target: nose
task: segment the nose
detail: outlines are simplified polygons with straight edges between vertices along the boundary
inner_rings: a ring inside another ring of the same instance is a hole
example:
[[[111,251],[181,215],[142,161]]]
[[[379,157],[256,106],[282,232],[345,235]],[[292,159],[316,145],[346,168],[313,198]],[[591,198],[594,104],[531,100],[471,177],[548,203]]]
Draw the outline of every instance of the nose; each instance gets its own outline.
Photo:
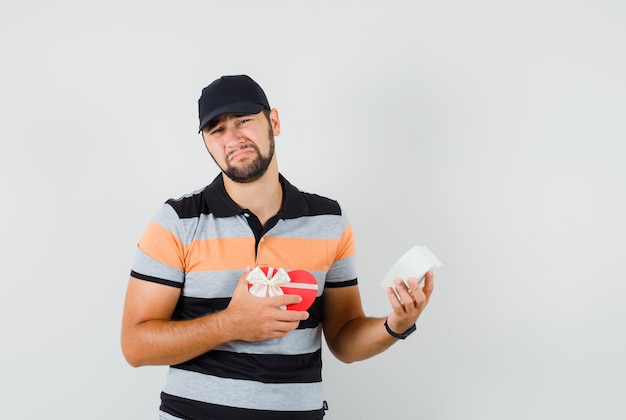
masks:
[[[243,141],[243,136],[238,131],[235,127],[229,125],[225,129],[223,137],[224,144],[228,147],[235,147]]]

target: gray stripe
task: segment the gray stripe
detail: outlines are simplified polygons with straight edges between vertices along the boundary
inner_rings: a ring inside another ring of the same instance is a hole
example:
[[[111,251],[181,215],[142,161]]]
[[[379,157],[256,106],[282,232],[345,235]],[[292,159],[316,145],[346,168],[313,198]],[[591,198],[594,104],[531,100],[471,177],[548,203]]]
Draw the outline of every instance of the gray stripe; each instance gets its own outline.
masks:
[[[210,299],[215,298],[231,297],[240,277],[245,271],[241,270],[208,271],[206,272],[192,272],[187,274],[186,277],[183,295],[187,297],[202,298]]]
[[[317,297],[320,297],[323,293],[326,277],[327,272],[325,271],[311,271],[310,273],[314,276],[317,282],[318,286]]]
[[[171,205],[165,204],[156,213],[153,218],[153,222],[158,224],[171,231],[173,231],[175,227],[179,225],[180,219],[178,215]],[[194,220],[193,218],[189,220]]]
[[[182,284],[185,276],[183,271],[169,266],[161,262],[150,257],[141,250],[142,249],[137,248],[136,255],[131,268],[135,272],[150,276],[172,281],[177,282]]]
[[[240,277],[244,272],[243,268],[242,270],[234,270],[195,272],[188,273],[185,278],[185,283],[183,295],[187,297],[211,299],[216,298],[231,297]],[[324,286],[326,279],[326,272],[320,271],[312,271],[311,273],[315,278],[318,284],[317,297],[322,296]],[[343,280],[355,278],[353,277],[343,279]],[[290,267],[285,270],[291,271]]]
[[[238,237],[248,237],[252,236],[251,230],[244,216],[237,216],[225,218],[217,218],[211,214],[206,215],[202,214],[196,217],[180,219],[178,215],[170,205],[166,203],[157,213],[153,219],[153,221],[173,233],[183,244],[188,245],[195,240]]]
[[[209,215],[201,215],[195,224],[187,227],[188,239],[186,243],[190,243],[194,240],[217,239],[240,237],[252,237],[253,234],[245,217],[241,215],[225,218],[217,218],[211,214]],[[186,219],[181,222],[187,223]]]
[[[255,342],[234,341],[218,347],[215,349],[239,353],[258,354],[275,354],[296,355],[313,353],[321,348],[321,339],[322,329],[319,325],[314,328],[295,330],[288,333],[285,337],[278,339],[272,339]]]
[[[339,282],[356,279],[357,277],[355,266],[355,256],[353,255],[348,257],[341,260],[335,261],[329,270],[326,276],[326,282],[330,283]]]
[[[185,420],[171,415],[162,411],[159,411],[159,420]]]
[[[315,410],[321,408],[323,401],[322,382],[306,384],[267,384],[259,382],[215,377],[194,372],[170,368],[168,374],[164,392],[176,396],[203,402],[241,408],[265,410],[279,410],[283,411],[296,410]]]
[[[295,219],[280,220],[275,227],[271,229],[268,235],[290,238],[321,239],[338,239],[341,235],[345,227],[341,216],[333,215],[319,215],[315,216],[308,216]]]

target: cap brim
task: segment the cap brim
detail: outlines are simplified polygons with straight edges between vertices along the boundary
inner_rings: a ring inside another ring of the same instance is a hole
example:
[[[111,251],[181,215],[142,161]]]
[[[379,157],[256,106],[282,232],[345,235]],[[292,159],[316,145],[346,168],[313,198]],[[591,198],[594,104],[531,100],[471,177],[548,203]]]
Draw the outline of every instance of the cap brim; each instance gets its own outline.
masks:
[[[265,105],[251,102],[241,102],[237,103],[233,103],[222,106],[216,109],[212,112],[204,117],[201,122],[199,126],[199,133],[204,126],[214,118],[220,115],[225,114],[232,113],[255,114],[259,113],[266,107]]]

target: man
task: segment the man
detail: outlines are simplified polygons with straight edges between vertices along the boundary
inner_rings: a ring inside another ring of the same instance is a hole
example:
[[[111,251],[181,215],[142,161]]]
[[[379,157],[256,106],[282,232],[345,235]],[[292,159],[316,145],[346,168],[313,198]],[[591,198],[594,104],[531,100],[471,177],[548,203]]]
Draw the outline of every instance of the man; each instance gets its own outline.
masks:
[[[321,333],[332,353],[346,364],[376,355],[412,332],[433,291],[433,272],[427,273],[423,287],[412,277],[405,284],[400,278],[386,291],[393,310],[386,319],[366,317],[362,308],[355,269],[352,228],[340,206],[333,200],[299,191],[279,173],[273,138],[281,133],[278,111],[270,107],[262,88],[246,75],[221,77],[203,89],[199,102],[200,131],[207,149],[222,172],[210,185],[199,191],[165,203],[140,239],[127,290],[122,329],[122,348],[129,365],[170,365],[160,409],[160,419],[322,419],[325,411],[321,383]],[[261,298],[250,293],[248,280],[254,267],[310,272],[318,286],[314,303],[307,311],[284,308],[301,302],[302,296],[290,293]]]

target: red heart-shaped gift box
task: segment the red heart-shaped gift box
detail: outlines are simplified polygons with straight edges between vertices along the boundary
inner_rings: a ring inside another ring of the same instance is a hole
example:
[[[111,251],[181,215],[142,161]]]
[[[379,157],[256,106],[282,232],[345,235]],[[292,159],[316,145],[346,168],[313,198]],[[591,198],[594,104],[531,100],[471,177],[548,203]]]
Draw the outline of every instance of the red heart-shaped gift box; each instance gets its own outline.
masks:
[[[289,283],[280,286],[284,294],[289,295],[299,295],[303,298],[300,303],[285,306],[287,310],[291,310],[304,311],[308,310],[315,300],[318,288],[317,282],[314,276],[307,271],[300,270],[286,272],[290,279]],[[259,267],[267,277],[270,267]],[[249,284],[250,289],[253,285]],[[272,273],[275,272],[272,268]]]

